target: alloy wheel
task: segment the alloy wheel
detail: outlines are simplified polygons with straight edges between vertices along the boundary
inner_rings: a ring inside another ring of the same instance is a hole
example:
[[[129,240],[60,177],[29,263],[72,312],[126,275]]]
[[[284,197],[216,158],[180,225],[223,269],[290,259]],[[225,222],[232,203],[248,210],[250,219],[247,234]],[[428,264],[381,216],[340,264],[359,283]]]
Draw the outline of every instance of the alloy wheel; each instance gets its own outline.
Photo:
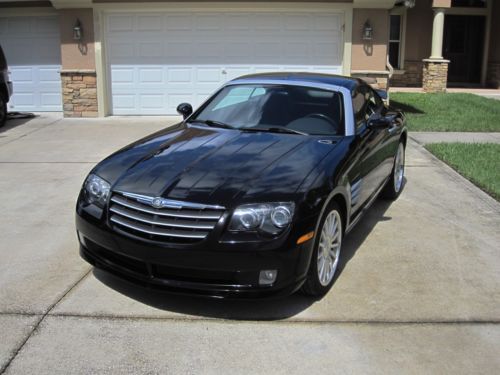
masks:
[[[405,157],[404,147],[402,143],[400,143],[398,147],[398,150],[396,156],[394,168],[394,189],[397,194],[401,189],[403,182],[404,177]]]
[[[318,280],[322,286],[327,286],[333,278],[338,265],[342,240],[342,223],[339,212],[333,209],[328,215],[325,220],[321,231],[321,235],[318,246],[318,255],[317,264]]]

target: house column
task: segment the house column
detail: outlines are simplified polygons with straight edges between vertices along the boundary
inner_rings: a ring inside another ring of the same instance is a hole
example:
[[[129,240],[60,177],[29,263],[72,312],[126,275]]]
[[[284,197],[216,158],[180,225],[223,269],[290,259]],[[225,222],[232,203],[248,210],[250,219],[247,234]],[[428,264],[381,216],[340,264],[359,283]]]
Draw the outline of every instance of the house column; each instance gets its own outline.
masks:
[[[434,0],[433,3],[434,16],[433,20],[432,43],[431,54],[430,58],[423,60],[423,90],[426,92],[446,92],[448,69],[449,60],[445,60],[442,55],[444,30],[445,8],[449,8],[451,5],[451,1],[447,0]]]
[[[432,46],[431,55],[430,59],[443,59],[442,52],[443,40],[444,30],[444,26],[445,10],[441,8],[435,8],[434,11],[433,25],[432,42]]]
[[[94,51],[94,37],[93,10],[90,8],[70,8],[68,9],[59,9],[61,44],[61,57],[62,67],[61,74],[64,117],[98,117],[98,109],[95,60]]]

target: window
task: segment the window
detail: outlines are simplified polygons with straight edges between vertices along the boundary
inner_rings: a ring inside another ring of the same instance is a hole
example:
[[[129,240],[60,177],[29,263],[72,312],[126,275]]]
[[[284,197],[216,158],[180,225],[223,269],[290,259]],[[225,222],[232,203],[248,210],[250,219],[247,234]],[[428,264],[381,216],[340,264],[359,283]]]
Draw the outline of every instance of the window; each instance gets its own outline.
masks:
[[[402,67],[401,59],[402,41],[402,30],[403,16],[398,14],[390,15],[390,24],[389,47],[389,52],[388,50],[389,57],[389,61],[394,69],[401,69]]]
[[[356,91],[352,97],[353,108],[355,116],[356,126],[359,127],[365,120],[365,112],[366,100],[365,95],[363,91],[363,87],[356,89]]]
[[[342,95],[338,92],[309,87],[286,85],[272,85],[244,84],[242,85],[233,85],[225,87],[212,97],[207,104],[198,111],[190,120],[194,122],[198,121],[205,122],[209,120],[226,124],[239,129],[265,129],[278,127],[297,131],[313,135],[344,135],[344,120]]]
[[[371,116],[375,113],[382,113],[384,106],[383,102],[377,94],[370,87],[366,86],[360,86],[357,90],[352,96],[353,108],[355,116],[356,126],[357,129],[361,128],[369,118]]]

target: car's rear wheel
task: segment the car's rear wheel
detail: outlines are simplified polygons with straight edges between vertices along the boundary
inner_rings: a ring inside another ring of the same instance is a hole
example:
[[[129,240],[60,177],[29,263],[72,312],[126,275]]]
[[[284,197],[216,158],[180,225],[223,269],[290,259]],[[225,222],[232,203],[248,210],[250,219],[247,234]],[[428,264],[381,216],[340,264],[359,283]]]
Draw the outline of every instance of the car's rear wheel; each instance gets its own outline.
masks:
[[[384,188],[382,194],[384,198],[393,200],[397,199],[403,189],[404,185],[405,158],[405,147],[403,142],[399,142],[398,149],[395,158],[393,167],[391,175]]]
[[[333,201],[325,211],[318,227],[318,232],[315,237],[314,248],[306,282],[303,285],[302,290],[305,294],[316,297],[320,297],[326,294],[333,285],[334,279],[339,262],[343,235],[343,224],[340,210],[336,203]]]
[[[2,97],[1,95],[0,97],[0,127],[2,127],[5,123],[7,119],[7,104]]]

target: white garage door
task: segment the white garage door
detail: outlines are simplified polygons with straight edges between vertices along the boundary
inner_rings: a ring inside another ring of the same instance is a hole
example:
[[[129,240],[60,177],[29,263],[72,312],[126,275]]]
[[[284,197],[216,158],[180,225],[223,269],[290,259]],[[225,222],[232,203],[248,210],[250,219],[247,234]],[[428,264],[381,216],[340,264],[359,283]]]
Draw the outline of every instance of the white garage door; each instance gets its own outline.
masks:
[[[57,17],[16,17],[4,18],[0,16],[0,43],[4,51],[11,74],[10,75],[14,88],[14,94],[9,103],[9,110],[20,111],[62,111],[62,106],[60,73],[61,65],[61,56],[60,47],[59,24]]]
[[[309,71],[342,74],[342,14],[331,12],[316,13],[310,12],[291,13],[275,12],[236,12],[207,12],[194,13],[109,14],[106,21],[107,55],[111,80],[113,114],[175,114],[177,105],[182,102],[189,102],[197,106],[224,82],[244,74],[271,71]]]

